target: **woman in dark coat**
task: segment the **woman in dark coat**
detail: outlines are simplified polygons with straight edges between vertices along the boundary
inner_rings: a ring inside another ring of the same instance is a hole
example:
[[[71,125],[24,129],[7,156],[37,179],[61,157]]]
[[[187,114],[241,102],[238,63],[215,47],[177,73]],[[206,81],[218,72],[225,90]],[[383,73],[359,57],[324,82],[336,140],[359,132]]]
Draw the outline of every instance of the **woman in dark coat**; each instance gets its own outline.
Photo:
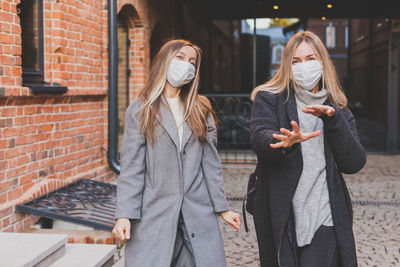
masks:
[[[334,266],[357,267],[357,262],[354,238],[352,227],[352,206],[349,194],[341,173],[352,174],[357,172],[364,166],[366,159],[365,151],[360,143],[357,135],[354,118],[347,106],[347,99],[340,87],[335,70],[328,53],[321,40],[313,33],[307,31],[293,35],[283,52],[281,65],[278,71],[270,81],[256,88],[252,94],[253,106],[250,124],[251,142],[258,159],[256,190],[254,201],[254,218],[259,248],[261,266],[274,266],[327,267]]]

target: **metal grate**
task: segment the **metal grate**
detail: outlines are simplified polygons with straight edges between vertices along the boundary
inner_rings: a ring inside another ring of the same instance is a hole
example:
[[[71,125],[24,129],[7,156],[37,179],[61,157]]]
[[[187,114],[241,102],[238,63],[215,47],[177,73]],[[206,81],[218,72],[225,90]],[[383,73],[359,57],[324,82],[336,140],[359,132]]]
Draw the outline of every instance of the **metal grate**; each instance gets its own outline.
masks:
[[[250,116],[252,104],[249,94],[206,94],[205,96],[209,98],[218,119],[218,149],[220,156],[222,162],[227,164],[246,163],[254,164],[257,160],[255,153],[251,150],[250,137]]]
[[[52,219],[57,219],[80,224],[92,227],[96,229],[108,230],[112,230],[114,223],[114,218],[116,191],[116,186],[109,184],[86,179],[81,179],[71,184],[52,192],[26,203],[16,207],[16,211],[23,212]]]

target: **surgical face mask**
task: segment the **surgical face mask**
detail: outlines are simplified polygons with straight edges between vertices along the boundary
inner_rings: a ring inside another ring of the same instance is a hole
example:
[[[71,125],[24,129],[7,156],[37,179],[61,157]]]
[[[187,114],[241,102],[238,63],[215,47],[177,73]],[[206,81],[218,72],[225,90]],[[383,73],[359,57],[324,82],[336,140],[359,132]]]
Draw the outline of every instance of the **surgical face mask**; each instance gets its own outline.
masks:
[[[323,67],[321,62],[317,60],[312,60],[310,61],[303,62],[292,66],[292,72],[296,81],[301,87],[302,88],[306,90],[312,90],[319,81],[322,75],[323,71]]]
[[[176,59],[172,59],[167,75],[167,79],[170,84],[175,88],[179,88],[188,83],[191,82],[195,75],[195,71],[196,71],[195,67],[190,63],[185,61]]]

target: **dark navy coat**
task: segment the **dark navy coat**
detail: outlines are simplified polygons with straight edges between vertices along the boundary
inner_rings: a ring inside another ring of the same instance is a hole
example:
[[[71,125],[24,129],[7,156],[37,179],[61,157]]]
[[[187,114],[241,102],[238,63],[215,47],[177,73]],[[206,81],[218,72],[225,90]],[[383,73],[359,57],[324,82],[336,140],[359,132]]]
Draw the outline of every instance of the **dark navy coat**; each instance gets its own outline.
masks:
[[[289,149],[272,149],[269,144],[278,142],[271,134],[278,133],[280,128],[291,129],[290,120],[299,123],[295,98],[293,91],[287,98],[287,93],[274,94],[269,92],[260,91],[254,100],[250,123],[250,135],[252,146],[258,157],[258,177],[254,202],[254,218],[262,266],[296,266],[293,254],[293,247],[295,248],[292,211],[291,202],[302,172],[303,164],[300,144],[295,144]],[[352,174],[358,172],[366,163],[366,154],[357,135],[354,117],[349,109],[336,107],[328,100],[324,103],[335,108],[335,114],[331,117],[325,116],[321,117],[324,124],[324,143],[326,163],[326,172],[332,215],[342,267],[356,267],[357,263],[354,237],[352,229],[352,203],[341,173]]]

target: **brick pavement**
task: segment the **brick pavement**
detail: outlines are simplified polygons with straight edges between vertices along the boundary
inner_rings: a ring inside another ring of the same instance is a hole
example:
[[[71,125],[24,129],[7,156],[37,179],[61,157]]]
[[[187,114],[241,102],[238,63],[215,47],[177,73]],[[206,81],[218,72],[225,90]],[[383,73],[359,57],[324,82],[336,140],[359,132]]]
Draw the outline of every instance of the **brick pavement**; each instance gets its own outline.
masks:
[[[370,154],[366,166],[357,174],[344,176],[354,203],[354,229],[359,267],[400,267],[400,155],[392,156]],[[228,267],[259,267],[258,248],[252,218],[249,214],[249,224],[250,232],[246,233],[243,227],[238,231],[232,229],[220,219],[220,226],[224,243]],[[243,197],[247,184],[247,177],[254,168],[254,165],[239,166],[235,165],[224,165],[224,184],[226,196],[233,200],[229,201],[232,210],[241,213],[241,203],[238,199]],[[118,266],[124,266],[120,261]]]
[[[385,267],[400,266],[400,156],[375,155],[371,154],[368,158],[366,166],[357,174],[344,176],[353,200],[357,204],[353,204],[354,214],[354,228],[359,266],[364,267],[370,266]],[[228,267],[235,266],[245,267],[260,266],[257,251],[257,244],[251,215],[249,219],[250,232],[246,233],[243,228],[239,231],[233,230],[221,221],[221,227],[226,253]],[[247,185],[247,177],[255,166],[232,166],[224,165],[225,192],[228,198],[237,198],[242,197]],[[230,201],[231,209],[241,213],[241,201]]]

